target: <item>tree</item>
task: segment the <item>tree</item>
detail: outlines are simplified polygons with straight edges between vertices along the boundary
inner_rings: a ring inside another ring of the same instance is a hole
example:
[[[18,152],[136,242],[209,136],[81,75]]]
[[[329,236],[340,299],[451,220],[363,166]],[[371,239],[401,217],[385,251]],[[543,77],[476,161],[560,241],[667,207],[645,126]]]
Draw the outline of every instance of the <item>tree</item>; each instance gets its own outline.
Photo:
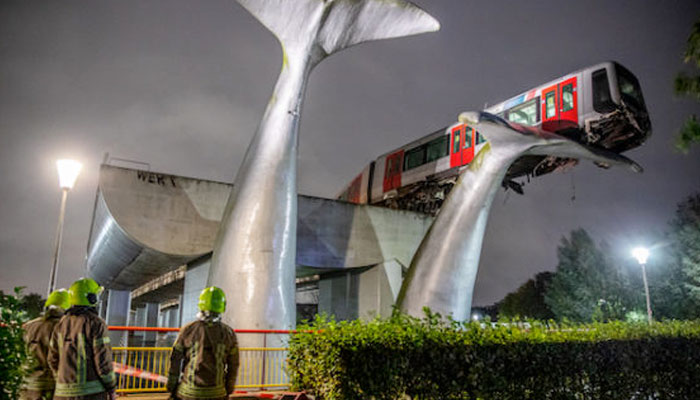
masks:
[[[22,288],[15,288],[15,295],[6,295],[0,290],[0,399],[14,399],[18,398],[18,393],[23,375],[21,367],[26,358],[25,347],[23,340],[23,332],[22,325],[26,320],[26,314],[22,310],[20,299]]]
[[[25,311],[28,319],[32,319],[38,317],[43,310],[46,299],[45,299],[39,294],[35,293],[31,293],[22,297],[20,301],[22,309]]]
[[[682,288],[687,290],[688,301],[687,306],[689,313],[688,317],[700,317],[700,196],[699,192],[679,204],[677,208],[675,217],[671,224],[671,231],[669,235],[672,242],[672,251],[674,255],[676,268],[681,270],[684,280]]]
[[[633,310],[638,302],[638,296],[633,291],[627,271],[616,267],[616,263],[611,259],[607,245],[604,243],[598,246],[584,229],[578,229],[571,232],[570,240],[564,237],[558,249],[558,265],[552,281],[545,293],[545,302],[557,319],[567,319],[579,322],[586,322],[594,320],[605,321],[615,319],[623,319],[627,312]]]
[[[504,299],[498,304],[498,309],[499,315],[509,318],[521,317],[524,318],[532,318],[542,320],[554,319],[554,315],[545,302],[544,295],[554,276],[553,272],[542,272],[535,275],[534,279],[529,280],[518,288],[517,290],[506,295]]]
[[[700,122],[694,113],[686,121],[677,137],[676,142],[677,148],[686,153],[691,145],[696,142],[700,142]],[[677,95],[688,96],[700,100],[700,74],[688,75],[682,72],[676,76],[674,83],[674,88]],[[687,41],[687,47],[684,56],[684,63],[693,65],[696,68],[700,68],[700,19],[694,25],[691,33]]]

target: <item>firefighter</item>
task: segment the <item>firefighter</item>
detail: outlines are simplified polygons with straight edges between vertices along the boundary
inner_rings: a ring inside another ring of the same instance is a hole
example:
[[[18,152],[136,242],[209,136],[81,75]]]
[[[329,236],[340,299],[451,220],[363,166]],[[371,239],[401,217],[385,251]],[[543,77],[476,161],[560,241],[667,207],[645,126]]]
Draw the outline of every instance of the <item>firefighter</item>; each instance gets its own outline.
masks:
[[[28,359],[24,367],[25,375],[20,396],[21,400],[37,400],[52,399],[55,383],[53,374],[48,365],[47,359],[50,339],[54,327],[69,306],[69,299],[68,290],[60,289],[51,293],[45,303],[43,312],[41,316],[24,324],[24,338]]]
[[[239,358],[236,335],[230,327],[221,321],[221,313],[225,311],[226,301],[224,292],[219,287],[208,287],[201,292],[198,305],[200,311],[197,315],[197,320],[185,326],[181,329],[172,351],[170,362],[170,368],[167,385],[167,389],[171,394],[171,398],[183,400],[205,399],[226,399],[233,392],[239,363]]]
[[[103,289],[97,282],[88,278],[81,278],[71,285],[69,291],[69,299],[71,306],[54,328],[50,343],[48,360],[56,381],[54,399],[81,400],[116,399],[116,381],[112,363],[112,352],[105,322],[98,315],[96,309],[98,298]]]

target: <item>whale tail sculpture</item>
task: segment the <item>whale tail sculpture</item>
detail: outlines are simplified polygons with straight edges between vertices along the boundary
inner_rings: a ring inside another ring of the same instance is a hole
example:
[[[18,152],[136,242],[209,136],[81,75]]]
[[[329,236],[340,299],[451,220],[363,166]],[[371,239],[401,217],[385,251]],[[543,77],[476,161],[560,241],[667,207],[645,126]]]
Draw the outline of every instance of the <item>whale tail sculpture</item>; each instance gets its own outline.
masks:
[[[456,184],[415,254],[399,295],[398,304],[401,310],[415,316],[423,316],[423,307],[429,307],[432,311],[451,316],[457,320],[467,320],[470,315],[472,295],[488,216],[495,192],[499,188],[509,166],[518,158],[525,155],[550,155],[590,160],[600,164],[625,166],[636,172],[641,172],[642,168],[632,160],[616,153],[583,145],[559,135],[538,128],[519,125],[485,112],[466,112],[459,115],[459,120],[477,129],[488,141],[466,170],[462,172]]]
[[[221,287],[227,294],[230,305],[223,316],[224,321],[238,327],[252,329],[291,329],[296,325],[295,290],[297,200],[297,180],[296,165],[299,121],[307,80],[312,69],[327,56],[345,48],[365,41],[396,37],[437,30],[440,26],[435,19],[411,3],[401,0],[239,0],[240,4],[277,36],[284,50],[282,69],[264,115],[239,168],[222,220],[215,244],[207,284]],[[240,345],[261,346],[252,340]]]
[[[368,41],[400,37],[439,30],[439,23],[434,18],[413,4],[405,1],[386,0],[237,0],[278,38],[284,48],[295,47],[307,47],[310,41],[316,44],[322,56],[330,55],[345,48]]]

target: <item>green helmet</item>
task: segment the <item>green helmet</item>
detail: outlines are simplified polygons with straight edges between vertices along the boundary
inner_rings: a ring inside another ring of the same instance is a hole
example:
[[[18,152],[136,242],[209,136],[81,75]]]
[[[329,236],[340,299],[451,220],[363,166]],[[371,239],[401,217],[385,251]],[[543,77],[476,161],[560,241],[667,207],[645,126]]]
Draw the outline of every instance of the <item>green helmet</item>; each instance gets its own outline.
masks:
[[[44,308],[49,308],[47,307],[54,306],[59,307],[65,310],[69,308],[70,306],[69,296],[69,292],[65,289],[59,289],[50,293],[45,303]]]
[[[70,305],[92,306],[96,305],[98,297],[104,289],[97,282],[89,278],[81,278],[73,283],[70,287],[69,291]]]
[[[223,290],[217,287],[213,286],[204,289],[200,294],[199,299],[198,306],[200,310],[204,311],[208,311],[218,313],[224,313],[226,306],[226,298]]]

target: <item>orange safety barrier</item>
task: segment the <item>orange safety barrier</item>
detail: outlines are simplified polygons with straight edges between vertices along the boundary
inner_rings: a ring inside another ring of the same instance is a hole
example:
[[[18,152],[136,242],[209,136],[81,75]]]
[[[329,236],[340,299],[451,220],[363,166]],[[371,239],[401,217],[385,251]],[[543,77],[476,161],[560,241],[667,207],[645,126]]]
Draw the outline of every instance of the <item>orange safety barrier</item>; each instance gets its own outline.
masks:
[[[168,327],[145,327],[123,326],[110,326],[107,328],[111,331],[134,331],[157,332],[179,332],[180,328]],[[272,330],[250,329],[233,329],[235,333],[240,333],[247,334],[245,333],[270,334],[291,334],[300,332],[296,330]],[[316,331],[300,331],[307,333],[312,333]]]
[[[237,389],[281,390],[289,387],[289,380],[286,373],[287,355],[287,348],[279,347],[272,348],[267,346],[267,335],[292,334],[298,331],[288,330],[233,329],[238,334],[263,334],[263,347],[239,348],[240,363],[236,385]],[[143,378],[147,376],[167,375],[172,347],[113,347],[114,361],[120,365],[118,392],[127,393],[150,392],[160,392],[165,391],[165,382]],[[180,328],[109,326],[109,331],[150,332],[166,333],[178,332]],[[133,371],[142,371],[144,374],[134,374]]]

